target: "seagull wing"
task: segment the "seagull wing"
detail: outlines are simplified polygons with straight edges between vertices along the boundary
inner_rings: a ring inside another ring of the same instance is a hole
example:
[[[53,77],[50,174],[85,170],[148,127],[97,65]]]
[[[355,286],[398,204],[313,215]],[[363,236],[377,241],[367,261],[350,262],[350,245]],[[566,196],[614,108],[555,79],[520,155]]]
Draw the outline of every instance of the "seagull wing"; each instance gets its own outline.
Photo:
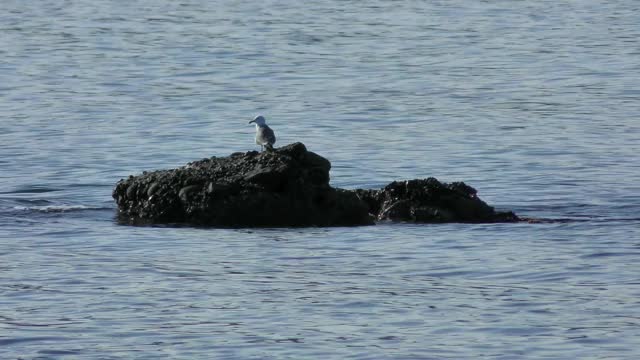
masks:
[[[266,126],[262,129],[262,137],[265,141],[267,143],[271,145],[272,145],[276,142],[276,138],[274,132],[270,127]]]

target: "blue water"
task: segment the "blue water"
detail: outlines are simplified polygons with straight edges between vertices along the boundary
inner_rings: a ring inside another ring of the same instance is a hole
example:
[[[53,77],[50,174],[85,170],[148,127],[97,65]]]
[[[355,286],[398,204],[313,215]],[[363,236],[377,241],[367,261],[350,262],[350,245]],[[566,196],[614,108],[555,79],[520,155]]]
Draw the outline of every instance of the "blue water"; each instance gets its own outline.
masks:
[[[0,3],[0,359],[638,359],[640,354],[640,12],[637,1],[380,1],[262,2],[150,1],[8,1]],[[332,161],[332,185],[347,188],[378,188],[393,180],[433,176],[443,181],[466,181],[490,204],[526,216],[563,220],[540,224],[382,225],[362,228],[235,230],[118,226],[111,191],[118,179],[147,170],[176,167],[197,159],[256,149],[249,120],[263,113],[279,138],[276,146],[298,141]]]

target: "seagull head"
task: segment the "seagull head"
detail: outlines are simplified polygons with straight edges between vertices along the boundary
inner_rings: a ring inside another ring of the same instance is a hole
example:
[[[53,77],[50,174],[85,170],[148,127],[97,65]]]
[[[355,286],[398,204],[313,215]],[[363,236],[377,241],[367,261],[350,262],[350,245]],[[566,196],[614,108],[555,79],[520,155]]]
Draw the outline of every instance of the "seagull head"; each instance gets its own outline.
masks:
[[[262,126],[266,124],[266,120],[265,119],[262,115],[258,115],[252,120],[248,123],[254,123],[260,126]]]

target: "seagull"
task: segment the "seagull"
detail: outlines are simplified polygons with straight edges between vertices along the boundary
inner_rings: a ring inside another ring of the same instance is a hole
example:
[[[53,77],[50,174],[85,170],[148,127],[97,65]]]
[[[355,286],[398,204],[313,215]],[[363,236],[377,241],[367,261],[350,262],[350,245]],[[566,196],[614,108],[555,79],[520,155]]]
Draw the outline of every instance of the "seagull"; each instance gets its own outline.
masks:
[[[273,149],[273,145],[276,141],[275,135],[273,131],[266,123],[265,119],[262,115],[258,115],[251,121],[248,123],[255,123],[256,129],[256,133],[255,140],[256,144],[261,145],[261,150],[264,150],[265,146],[269,150]]]

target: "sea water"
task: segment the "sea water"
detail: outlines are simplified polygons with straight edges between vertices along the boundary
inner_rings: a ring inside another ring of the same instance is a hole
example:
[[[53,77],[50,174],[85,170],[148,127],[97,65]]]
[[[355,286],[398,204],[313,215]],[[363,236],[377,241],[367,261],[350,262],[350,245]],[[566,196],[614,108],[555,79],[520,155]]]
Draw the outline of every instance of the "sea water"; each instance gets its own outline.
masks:
[[[4,359],[402,359],[637,359],[640,355],[640,11],[635,1],[319,1],[216,2],[212,1],[24,1],[10,0],[0,3],[0,357]],[[523,216],[558,220],[539,224],[382,224],[374,227],[287,229],[217,229],[119,226],[111,192],[117,180],[143,171],[176,167],[201,158],[257,149],[249,119],[263,114],[278,136],[277,146],[299,141],[332,162],[332,185],[345,188],[379,188],[391,181],[433,176],[442,181],[466,181],[487,203]]]

